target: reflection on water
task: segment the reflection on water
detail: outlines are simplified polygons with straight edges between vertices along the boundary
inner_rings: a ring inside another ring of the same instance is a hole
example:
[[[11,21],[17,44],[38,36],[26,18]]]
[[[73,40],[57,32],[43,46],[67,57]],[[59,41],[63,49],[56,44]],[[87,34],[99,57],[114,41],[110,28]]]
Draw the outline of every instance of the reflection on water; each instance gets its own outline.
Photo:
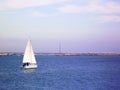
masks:
[[[36,69],[22,69],[24,73],[32,73],[36,71]]]

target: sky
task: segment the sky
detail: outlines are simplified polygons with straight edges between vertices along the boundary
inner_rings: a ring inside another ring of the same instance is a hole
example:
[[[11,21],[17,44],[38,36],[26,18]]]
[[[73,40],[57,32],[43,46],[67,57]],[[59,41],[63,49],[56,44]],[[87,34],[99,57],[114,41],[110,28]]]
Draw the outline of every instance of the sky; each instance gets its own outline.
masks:
[[[0,0],[0,52],[24,52],[24,50],[28,39],[29,37],[32,41],[33,48],[35,52],[59,52],[59,45],[61,45],[61,52],[70,53],[85,53],[89,52],[106,53],[120,53],[120,1],[118,0]]]

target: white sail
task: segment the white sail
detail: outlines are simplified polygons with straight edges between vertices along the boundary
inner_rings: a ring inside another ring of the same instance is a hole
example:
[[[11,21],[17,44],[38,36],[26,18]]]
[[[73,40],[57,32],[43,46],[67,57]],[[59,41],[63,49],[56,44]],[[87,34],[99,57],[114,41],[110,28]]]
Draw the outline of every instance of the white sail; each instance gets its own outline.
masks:
[[[29,63],[36,64],[36,60],[34,54],[31,42],[31,40],[28,40],[27,44],[24,55],[23,59],[23,63]]]

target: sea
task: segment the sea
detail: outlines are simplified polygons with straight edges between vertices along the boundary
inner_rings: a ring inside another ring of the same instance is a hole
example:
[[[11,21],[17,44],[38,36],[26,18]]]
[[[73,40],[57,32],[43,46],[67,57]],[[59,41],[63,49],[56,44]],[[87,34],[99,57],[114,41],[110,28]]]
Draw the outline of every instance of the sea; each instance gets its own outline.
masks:
[[[53,56],[55,55],[49,56],[45,56],[37,55],[36,58],[38,66],[38,68],[37,69],[33,69],[25,70],[21,69],[22,62],[23,56],[10,55],[8,56],[0,56],[0,90],[120,90],[120,56]]]

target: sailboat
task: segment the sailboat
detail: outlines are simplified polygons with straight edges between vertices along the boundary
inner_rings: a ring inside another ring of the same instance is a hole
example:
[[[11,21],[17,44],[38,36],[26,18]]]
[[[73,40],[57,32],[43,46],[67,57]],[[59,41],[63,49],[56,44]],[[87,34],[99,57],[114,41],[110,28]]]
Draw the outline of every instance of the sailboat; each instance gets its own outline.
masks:
[[[22,68],[25,69],[32,69],[37,68],[37,64],[33,50],[31,42],[31,40],[28,40],[26,48],[24,54],[23,59],[23,63]]]

